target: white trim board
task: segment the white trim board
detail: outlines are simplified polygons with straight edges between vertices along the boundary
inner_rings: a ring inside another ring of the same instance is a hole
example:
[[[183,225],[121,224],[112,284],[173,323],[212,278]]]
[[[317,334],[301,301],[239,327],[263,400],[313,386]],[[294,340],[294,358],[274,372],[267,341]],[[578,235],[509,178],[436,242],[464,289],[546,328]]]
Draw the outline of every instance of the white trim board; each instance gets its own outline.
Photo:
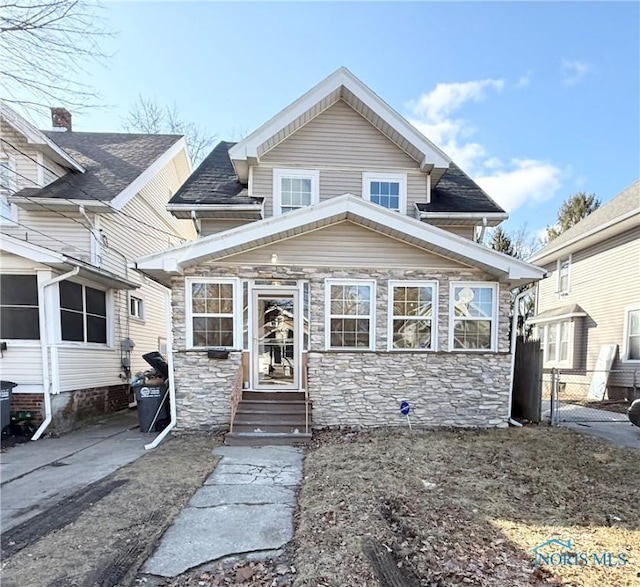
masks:
[[[207,260],[240,252],[312,230],[338,221],[356,218],[362,225],[399,238],[410,244],[425,247],[440,255],[492,272],[506,280],[531,282],[543,278],[545,270],[501,253],[442,229],[371,203],[351,194],[345,194],[284,215],[276,216],[218,233],[140,258],[134,263],[133,268],[158,278],[158,273],[169,275],[181,273],[184,267],[196,265]]]

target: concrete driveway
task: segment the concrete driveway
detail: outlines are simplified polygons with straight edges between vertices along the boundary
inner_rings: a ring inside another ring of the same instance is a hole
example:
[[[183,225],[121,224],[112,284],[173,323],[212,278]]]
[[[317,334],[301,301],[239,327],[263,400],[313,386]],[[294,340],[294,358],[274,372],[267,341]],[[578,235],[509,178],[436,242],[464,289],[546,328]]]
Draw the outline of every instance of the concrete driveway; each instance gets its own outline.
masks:
[[[559,408],[559,425],[579,432],[607,440],[621,446],[640,449],[640,428],[633,425],[625,414],[602,410],[561,402]],[[542,415],[547,421],[551,415],[548,406]]]
[[[15,446],[0,455],[0,474],[2,499],[0,518],[0,528],[4,531],[21,523],[50,508],[70,495],[142,456],[145,452],[144,446],[154,438],[154,434],[144,434],[139,431],[136,411],[130,411],[106,419],[92,426],[55,438],[47,438]]]

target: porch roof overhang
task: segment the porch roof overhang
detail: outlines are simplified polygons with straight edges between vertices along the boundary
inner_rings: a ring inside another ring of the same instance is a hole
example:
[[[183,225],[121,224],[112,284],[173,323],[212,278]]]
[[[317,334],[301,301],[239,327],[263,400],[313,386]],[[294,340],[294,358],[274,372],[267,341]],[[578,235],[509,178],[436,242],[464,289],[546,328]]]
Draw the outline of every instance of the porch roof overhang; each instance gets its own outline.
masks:
[[[551,309],[550,309],[540,313],[533,317],[527,320],[527,324],[534,324],[548,322],[552,322],[574,318],[581,318],[587,316],[586,312],[577,304],[573,304]]]
[[[248,170],[250,166],[259,164],[260,157],[338,101],[343,100],[418,162],[422,170],[433,173],[436,182],[452,160],[438,147],[428,139],[356,77],[346,67],[341,67],[299,98],[252,133],[229,149],[229,155],[240,181],[244,183],[248,182]]]
[[[134,262],[132,267],[168,286],[173,275],[180,275],[184,269],[209,261],[214,261],[296,236],[347,220],[406,243],[432,252],[467,265],[482,269],[502,281],[520,285],[541,279],[545,273],[543,269],[503,254],[439,228],[389,210],[351,194],[345,194],[305,208],[218,233],[143,257]]]
[[[426,212],[420,211],[414,204],[416,217],[427,222],[440,226],[482,226],[495,227],[508,218],[508,213],[458,212]]]
[[[44,265],[60,271],[65,271],[77,267],[79,268],[78,276],[109,288],[121,290],[135,290],[141,285],[91,265],[83,261],[35,244],[27,242],[9,235],[3,234],[0,244],[0,250],[15,255],[28,259],[36,263]]]
[[[166,209],[173,214],[176,218],[187,219],[191,218],[206,219],[237,220],[259,220],[263,218],[263,211],[264,203],[258,204],[167,204]]]
[[[102,202],[98,200],[94,200],[51,198],[43,198],[32,196],[26,196],[19,195],[23,192],[19,192],[14,195],[8,197],[9,202],[17,205],[21,208],[28,211],[41,211],[45,208],[53,208],[61,212],[68,211],[78,211],[79,208],[84,208],[86,211],[94,213],[112,213],[117,212],[106,202]]]

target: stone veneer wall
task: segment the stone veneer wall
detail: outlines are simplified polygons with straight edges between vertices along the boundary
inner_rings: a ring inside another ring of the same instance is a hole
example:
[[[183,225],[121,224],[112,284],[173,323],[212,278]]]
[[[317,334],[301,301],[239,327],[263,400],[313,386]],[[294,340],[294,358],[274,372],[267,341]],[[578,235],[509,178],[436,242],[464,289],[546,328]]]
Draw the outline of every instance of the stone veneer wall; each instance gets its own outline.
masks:
[[[230,414],[230,395],[241,360],[241,352],[231,352],[228,360],[208,359],[206,351],[187,351],[185,337],[185,277],[237,277],[242,279],[305,280],[310,282],[311,313],[308,381],[313,407],[313,426],[359,425],[364,426],[403,424],[404,420],[399,416],[398,401],[406,399],[414,406],[413,423],[426,426],[506,426],[508,419],[508,399],[510,368],[509,341],[509,290],[502,285],[499,289],[498,353],[458,352],[448,354],[449,316],[449,283],[459,281],[496,281],[482,271],[473,269],[461,270],[395,269],[261,266],[256,267],[224,265],[211,263],[188,269],[183,276],[173,278],[173,324],[178,430],[211,429],[228,429]],[[376,332],[375,351],[351,352],[325,351],[325,278],[367,279],[376,281]],[[438,280],[438,352],[387,352],[388,279]]]

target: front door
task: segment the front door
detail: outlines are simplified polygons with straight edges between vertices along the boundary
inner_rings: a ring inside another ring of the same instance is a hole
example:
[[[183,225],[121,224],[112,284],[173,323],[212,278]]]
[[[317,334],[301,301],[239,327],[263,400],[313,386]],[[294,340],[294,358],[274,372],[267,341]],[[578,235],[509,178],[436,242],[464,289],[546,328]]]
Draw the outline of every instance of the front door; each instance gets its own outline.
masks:
[[[300,363],[298,326],[298,291],[275,288],[271,290],[254,290],[253,299],[253,334],[252,379],[254,389],[273,390],[299,388],[299,367]]]

